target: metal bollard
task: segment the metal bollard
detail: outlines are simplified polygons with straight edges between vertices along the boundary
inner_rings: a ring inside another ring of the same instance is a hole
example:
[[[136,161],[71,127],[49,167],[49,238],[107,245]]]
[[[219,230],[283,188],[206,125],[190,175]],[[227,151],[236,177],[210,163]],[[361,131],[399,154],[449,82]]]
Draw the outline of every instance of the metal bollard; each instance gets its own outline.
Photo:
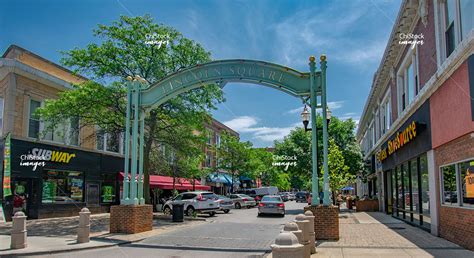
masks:
[[[308,210],[304,214],[309,222],[309,239],[310,243],[311,251],[312,254],[316,253],[316,243],[314,227],[314,218],[315,218],[312,212]]]
[[[79,243],[86,243],[90,241],[90,214],[91,214],[88,208],[83,208],[79,213],[79,223],[77,241]]]
[[[297,237],[300,244],[303,244],[303,234],[301,230],[299,229],[297,224],[293,222],[287,222],[284,226],[283,231],[282,229],[281,233],[288,232],[290,232],[294,234]]]
[[[297,237],[293,233],[289,232],[283,232],[278,235],[275,241],[275,244],[271,244],[272,254],[272,258],[304,258],[304,246],[299,243]]]
[[[26,222],[26,218],[27,218],[23,212],[19,211],[20,212],[16,212],[14,216],[12,217],[13,225],[11,233],[11,248],[14,249],[19,249],[26,248],[27,246],[27,235]]]
[[[302,245],[303,243],[305,251],[304,255],[306,255],[303,257],[310,257],[311,255],[311,249],[309,235],[309,228],[310,224],[309,220],[307,220],[306,216],[302,214],[300,214],[296,216],[295,221],[301,231],[302,231],[303,235],[303,240]]]

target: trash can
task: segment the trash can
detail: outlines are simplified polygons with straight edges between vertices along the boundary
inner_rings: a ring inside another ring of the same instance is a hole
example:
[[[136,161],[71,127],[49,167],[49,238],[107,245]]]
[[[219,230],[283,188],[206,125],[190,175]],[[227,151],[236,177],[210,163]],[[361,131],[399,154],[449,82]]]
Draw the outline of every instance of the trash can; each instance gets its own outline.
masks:
[[[173,204],[173,210],[172,221],[175,222],[183,222],[184,220],[184,204]]]

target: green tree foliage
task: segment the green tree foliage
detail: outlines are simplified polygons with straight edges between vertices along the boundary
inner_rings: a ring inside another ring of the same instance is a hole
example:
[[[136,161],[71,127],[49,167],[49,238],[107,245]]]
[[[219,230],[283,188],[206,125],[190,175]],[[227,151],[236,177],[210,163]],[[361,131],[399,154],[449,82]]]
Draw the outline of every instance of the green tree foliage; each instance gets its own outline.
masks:
[[[330,188],[333,193],[333,197],[335,194],[334,193],[344,187],[353,180],[355,176],[349,173],[349,167],[346,165],[342,150],[339,147],[336,143],[334,139],[330,139],[328,149],[328,166],[329,172]],[[324,172],[323,166],[319,169]]]
[[[275,145],[275,155],[285,155],[289,156],[296,155],[297,159],[297,165],[293,167],[289,167],[288,170],[292,187],[300,189],[304,188],[309,190],[311,186],[312,160],[311,155],[311,132],[305,132],[303,128],[296,128],[280,142],[276,140]],[[342,155],[344,162],[348,168],[346,175],[357,175],[363,168],[362,154],[355,138],[355,124],[353,120],[341,120],[333,116],[328,127],[329,138],[339,149]],[[323,163],[322,123],[322,118],[318,115],[316,123],[319,129],[317,134],[318,152],[318,167],[322,167]],[[320,168],[317,175],[321,178],[323,174]]]
[[[94,34],[100,43],[92,43],[83,48],[77,48],[65,52],[61,62],[75,71],[92,79],[84,84],[74,86],[74,89],[60,94],[59,99],[47,101],[45,107],[37,111],[42,119],[50,121],[51,128],[55,127],[58,123],[72,117],[80,117],[81,126],[93,126],[97,125],[107,132],[124,132],[125,108],[125,77],[139,75],[150,84],[155,83],[167,75],[193,65],[207,62],[211,60],[210,54],[199,44],[185,37],[176,30],[168,26],[154,23],[150,16],[134,17],[121,16],[119,20],[114,22],[110,25],[100,25],[94,30]],[[224,101],[222,90],[216,85],[212,84],[189,91],[168,101],[162,105],[150,111],[145,123],[146,129],[145,138],[144,160],[145,176],[144,192],[149,193],[149,174],[158,172],[152,165],[152,158],[160,157],[158,153],[152,153],[162,144],[172,145],[177,149],[186,148],[187,141],[180,141],[184,146],[177,147],[175,136],[184,131],[200,130],[208,117],[208,111],[215,108],[216,103]],[[149,44],[150,39],[161,41],[164,44]],[[146,200],[149,204],[149,195],[145,194]]]
[[[231,173],[233,183],[232,181],[231,191],[233,192],[233,186],[234,180],[244,172],[248,171],[251,153],[251,149],[252,145],[250,142],[240,142],[238,138],[234,136],[224,132],[221,136],[221,142],[219,146],[216,146],[216,153],[219,160],[217,168],[225,170]]]

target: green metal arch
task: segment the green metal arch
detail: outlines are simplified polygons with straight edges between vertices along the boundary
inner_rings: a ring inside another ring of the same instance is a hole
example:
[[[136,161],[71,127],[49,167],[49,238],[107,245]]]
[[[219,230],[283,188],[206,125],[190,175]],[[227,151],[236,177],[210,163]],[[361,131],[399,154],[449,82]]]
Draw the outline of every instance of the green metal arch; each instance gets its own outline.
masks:
[[[222,86],[229,82],[240,82],[257,84],[271,87],[282,91],[297,97],[305,97],[310,95],[310,73],[303,73],[287,67],[263,61],[236,59],[213,61],[208,63],[196,65],[171,74],[154,84],[146,88],[141,90],[140,105],[147,109],[157,106],[182,93],[205,85],[211,83],[216,83]],[[318,70],[316,77],[321,76]]]

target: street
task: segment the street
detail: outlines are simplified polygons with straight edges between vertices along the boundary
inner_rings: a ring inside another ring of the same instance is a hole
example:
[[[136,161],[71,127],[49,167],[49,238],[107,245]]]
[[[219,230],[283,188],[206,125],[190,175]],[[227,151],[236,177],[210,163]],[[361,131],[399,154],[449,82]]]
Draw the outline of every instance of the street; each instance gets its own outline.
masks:
[[[101,249],[64,253],[66,254],[54,254],[49,257],[167,257],[261,257],[266,253],[270,252],[270,246],[286,222],[294,219],[296,215],[303,212],[303,207],[307,204],[290,201],[285,203],[286,207],[286,215],[284,218],[276,216],[271,216],[257,217],[257,208],[233,210],[228,214],[219,213],[214,217],[208,219],[208,223],[193,226],[152,237],[136,243]]]

